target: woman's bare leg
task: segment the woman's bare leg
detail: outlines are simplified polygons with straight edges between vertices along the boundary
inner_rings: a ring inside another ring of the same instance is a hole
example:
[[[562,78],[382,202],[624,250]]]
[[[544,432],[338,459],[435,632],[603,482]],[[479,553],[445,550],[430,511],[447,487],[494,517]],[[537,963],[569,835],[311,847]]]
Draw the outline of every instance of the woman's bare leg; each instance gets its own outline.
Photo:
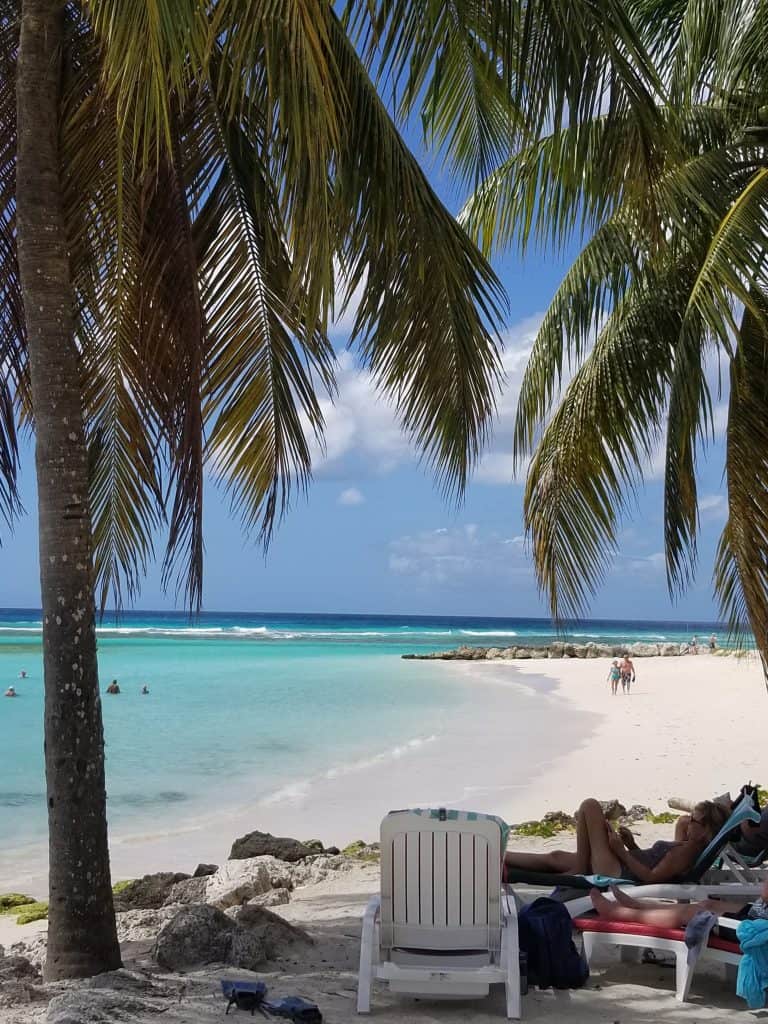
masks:
[[[622,864],[610,848],[608,841],[608,825],[599,802],[591,798],[584,801],[580,806],[577,818],[577,841],[579,836],[580,829],[584,829],[586,834],[582,842],[582,846],[589,849],[589,864],[581,873],[591,872],[620,878],[622,870]]]
[[[569,874],[582,873],[578,867],[576,853],[569,851],[553,851],[541,854],[508,851],[505,855],[505,863],[509,867],[521,870]]]
[[[632,922],[667,928],[684,928],[695,914],[702,909],[702,904],[667,904],[666,906],[632,907],[623,906],[607,899],[596,889],[591,889],[590,896],[593,906],[601,919],[622,922]]]

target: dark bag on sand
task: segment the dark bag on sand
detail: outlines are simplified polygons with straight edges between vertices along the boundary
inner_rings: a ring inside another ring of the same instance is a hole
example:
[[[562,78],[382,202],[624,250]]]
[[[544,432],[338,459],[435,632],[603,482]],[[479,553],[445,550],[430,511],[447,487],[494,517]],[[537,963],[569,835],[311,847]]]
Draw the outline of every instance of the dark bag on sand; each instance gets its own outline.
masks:
[[[569,989],[582,987],[589,976],[589,968],[584,957],[579,954],[572,939],[571,917],[563,904],[547,897],[541,897],[522,909],[519,915],[519,931],[520,949],[527,954],[529,981],[541,988]]]
[[[287,1018],[298,1024],[322,1024],[322,1015],[316,1004],[295,996],[290,996],[272,1002],[266,1003],[265,1008],[270,1015]]]
[[[228,1001],[225,1016],[233,1005],[238,1009],[249,1011],[252,1016],[257,1008],[263,1013],[263,1006],[267,993],[267,986],[262,982],[234,981],[222,978],[221,985],[223,994]]]

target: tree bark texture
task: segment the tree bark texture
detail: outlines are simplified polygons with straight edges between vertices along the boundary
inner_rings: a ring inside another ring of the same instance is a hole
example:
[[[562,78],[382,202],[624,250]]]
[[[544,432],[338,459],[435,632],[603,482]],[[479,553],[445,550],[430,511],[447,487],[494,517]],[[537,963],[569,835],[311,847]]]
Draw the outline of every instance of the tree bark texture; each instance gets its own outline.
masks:
[[[49,928],[45,975],[48,980],[86,976],[120,967],[111,885],[107,834],[103,731],[97,667],[90,511],[88,503],[88,460],[83,422],[80,368],[74,337],[73,300],[63,214],[59,157],[60,70],[64,3],[59,0],[23,0],[17,83],[18,142],[17,169],[17,227],[18,257],[24,300],[35,423],[45,690],[45,754],[49,832]]]

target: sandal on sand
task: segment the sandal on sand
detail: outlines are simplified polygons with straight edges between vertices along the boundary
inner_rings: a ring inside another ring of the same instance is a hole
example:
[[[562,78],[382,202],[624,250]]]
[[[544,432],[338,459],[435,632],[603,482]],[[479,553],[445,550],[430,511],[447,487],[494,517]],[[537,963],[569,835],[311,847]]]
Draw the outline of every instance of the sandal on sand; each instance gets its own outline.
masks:
[[[676,961],[674,957],[666,958],[658,956],[653,949],[645,949],[642,954],[641,959],[641,963],[648,964],[660,967],[671,968],[676,966]]]
[[[238,1009],[249,1011],[253,1017],[256,1008],[264,1014],[264,1004],[267,993],[267,986],[262,982],[236,981],[222,978],[221,985],[223,994],[228,1000],[225,1016],[233,1005]]]

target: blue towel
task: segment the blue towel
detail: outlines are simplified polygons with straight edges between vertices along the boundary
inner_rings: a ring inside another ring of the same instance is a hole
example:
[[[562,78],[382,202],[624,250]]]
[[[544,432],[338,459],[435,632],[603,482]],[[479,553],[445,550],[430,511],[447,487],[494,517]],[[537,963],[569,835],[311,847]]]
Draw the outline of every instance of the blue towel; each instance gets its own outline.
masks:
[[[746,1000],[750,1010],[765,1007],[765,994],[768,987],[768,919],[743,920],[737,927],[737,935],[743,954],[738,970],[737,995]]]
[[[717,921],[716,915],[710,911],[702,910],[696,913],[687,924],[685,931],[685,943],[688,948],[687,961],[690,966],[695,964],[708,941],[710,933]]]

